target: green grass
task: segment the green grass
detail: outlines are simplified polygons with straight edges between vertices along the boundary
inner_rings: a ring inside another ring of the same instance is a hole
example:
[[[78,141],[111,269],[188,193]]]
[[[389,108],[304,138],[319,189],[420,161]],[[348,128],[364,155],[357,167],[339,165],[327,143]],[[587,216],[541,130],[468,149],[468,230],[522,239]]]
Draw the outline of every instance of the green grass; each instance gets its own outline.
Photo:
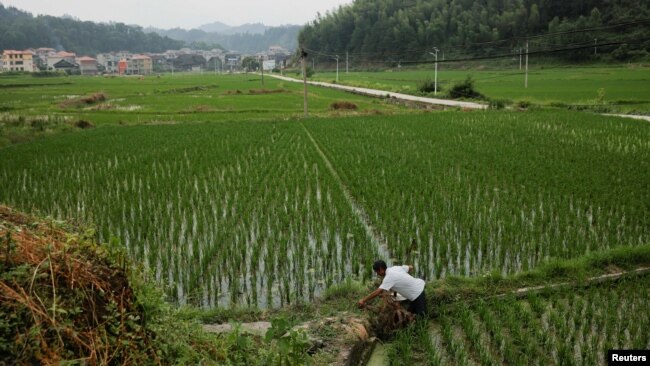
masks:
[[[448,70],[440,63],[438,77],[440,89],[438,96],[444,97],[446,92],[453,84],[461,81],[470,75],[475,81],[476,89],[490,99],[501,99],[513,102],[524,100],[541,105],[549,106],[581,108],[595,108],[600,88],[604,89],[604,105],[599,108],[614,112],[649,114],[650,110],[650,90],[647,86],[650,82],[650,68],[646,66],[632,65],[605,67],[533,67],[529,73],[529,87],[524,89],[524,74],[517,68],[506,70]],[[429,70],[417,70],[339,73],[339,80],[341,84],[366,87],[411,94],[417,94],[418,83],[427,78],[434,79],[433,64]],[[317,72],[312,79],[322,81],[332,82],[337,77],[333,72]]]

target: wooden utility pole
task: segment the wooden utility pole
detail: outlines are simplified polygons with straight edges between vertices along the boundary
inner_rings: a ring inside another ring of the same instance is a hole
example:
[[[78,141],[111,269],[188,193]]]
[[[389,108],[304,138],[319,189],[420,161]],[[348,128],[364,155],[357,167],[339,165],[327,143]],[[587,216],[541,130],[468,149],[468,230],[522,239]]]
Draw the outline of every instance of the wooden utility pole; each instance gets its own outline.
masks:
[[[263,87],[264,85],[264,63],[263,56],[261,56],[260,59],[261,77],[261,81]]]
[[[306,62],[306,60],[307,54],[303,48],[301,48],[300,51],[301,60],[303,77],[303,83],[304,113],[304,117],[308,117],[308,106],[307,97],[308,93],[307,88]]]
[[[525,69],[526,67],[525,76],[525,88],[529,87],[528,86],[528,67],[529,49],[529,45],[527,40],[526,44],[526,48],[525,63]]]

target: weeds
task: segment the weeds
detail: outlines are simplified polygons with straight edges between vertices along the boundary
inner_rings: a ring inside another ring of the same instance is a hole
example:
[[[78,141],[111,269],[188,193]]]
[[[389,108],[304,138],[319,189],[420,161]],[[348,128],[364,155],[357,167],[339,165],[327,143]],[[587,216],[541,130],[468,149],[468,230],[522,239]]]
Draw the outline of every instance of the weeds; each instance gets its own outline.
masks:
[[[345,101],[337,101],[330,104],[330,108],[334,110],[357,110],[358,106],[355,104],[351,102]]]
[[[68,108],[80,108],[84,106],[88,106],[103,102],[107,100],[106,94],[102,93],[95,93],[84,97],[69,99],[59,104],[59,107],[63,109]]]

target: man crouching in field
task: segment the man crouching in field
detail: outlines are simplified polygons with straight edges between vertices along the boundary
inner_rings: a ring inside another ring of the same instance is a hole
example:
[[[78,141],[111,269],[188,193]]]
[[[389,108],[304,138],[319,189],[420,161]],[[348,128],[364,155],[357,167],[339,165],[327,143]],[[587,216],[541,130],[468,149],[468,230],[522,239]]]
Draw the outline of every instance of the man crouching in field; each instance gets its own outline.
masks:
[[[424,317],[427,312],[427,308],[424,289],[425,284],[424,280],[412,277],[409,273],[413,270],[412,266],[405,265],[401,266],[395,266],[388,268],[386,264],[383,260],[378,260],[373,265],[373,269],[378,276],[383,278],[382,282],[378,289],[369,294],[358,302],[358,306],[362,308],[370,301],[381,294],[384,291],[395,291],[410,300],[408,311],[419,317]]]

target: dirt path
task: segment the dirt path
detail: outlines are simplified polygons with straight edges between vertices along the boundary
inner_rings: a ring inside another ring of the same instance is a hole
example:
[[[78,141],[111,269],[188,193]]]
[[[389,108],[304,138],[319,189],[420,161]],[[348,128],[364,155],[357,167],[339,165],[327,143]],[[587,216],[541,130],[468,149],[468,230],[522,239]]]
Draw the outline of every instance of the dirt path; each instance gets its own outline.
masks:
[[[301,123],[303,129],[335,179],[338,183],[345,197],[356,216],[364,228],[367,235],[378,250],[381,257],[387,259],[387,260],[391,258],[387,243],[384,239],[372,224],[367,214],[364,209],[354,198],[349,190],[328,158],[321,149],[320,147],[307,128]]]
[[[392,98],[408,101],[436,105],[440,105],[450,107],[457,107],[469,109],[488,109],[487,105],[478,103],[457,101],[442,99],[415,96],[407,94],[391,92],[380,90],[357,87],[313,81],[308,81],[307,83],[314,86],[327,87],[347,91],[352,93],[375,97],[384,97],[388,96]],[[303,81],[298,79],[272,74],[267,74],[268,76],[286,81],[302,83]]]

